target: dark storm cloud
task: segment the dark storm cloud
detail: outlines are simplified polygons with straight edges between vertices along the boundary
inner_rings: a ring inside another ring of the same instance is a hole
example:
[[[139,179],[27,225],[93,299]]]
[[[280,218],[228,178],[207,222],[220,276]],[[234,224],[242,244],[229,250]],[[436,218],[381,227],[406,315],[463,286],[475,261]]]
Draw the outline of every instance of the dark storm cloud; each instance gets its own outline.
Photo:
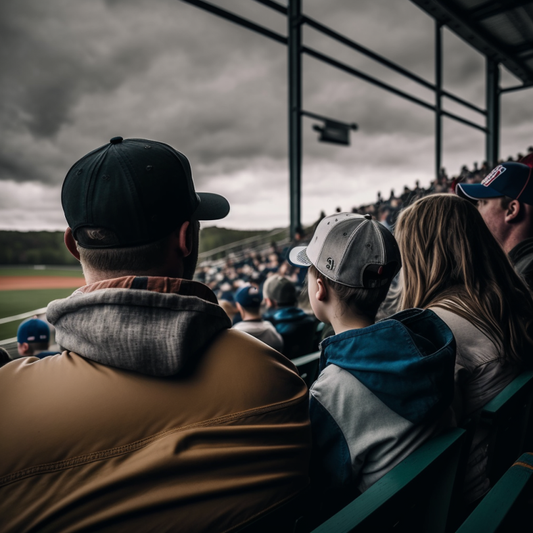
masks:
[[[78,158],[117,135],[158,139],[176,146],[190,157],[198,190],[209,190],[210,185],[232,197],[232,216],[245,221],[251,216],[268,224],[274,197],[287,189],[287,47],[190,5],[176,0],[91,0],[3,0],[0,4],[0,30],[4,44],[0,51],[0,117],[4,137],[0,149],[0,181],[6,184],[0,220],[9,216],[6,207],[12,204],[22,211],[29,195],[38,199],[40,189],[49,202],[56,196],[54,208],[60,213],[59,188],[65,173]],[[322,201],[335,203],[348,175],[358,199],[367,193],[373,197],[379,182],[385,191],[393,180],[431,175],[434,125],[432,112],[311,58],[303,56],[303,105],[308,111],[359,124],[359,130],[352,133],[352,146],[347,149],[319,143],[310,119],[304,118],[304,179],[308,193],[303,205],[315,217]],[[303,12],[433,83],[434,77],[434,21],[408,0],[304,0]],[[445,32],[444,87],[480,106],[484,106],[484,62],[459,39]],[[304,43],[433,104],[434,94],[305,26]],[[519,143],[522,151],[533,142],[525,139],[532,118],[524,97],[508,95],[502,104],[503,142],[506,152]],[[286,18],[258,3],[248,0],[211,0],[217,5],[286,35]],[[463,127],[452,129],[453,139],[445,144],[445,161],[451,171],[470,160],[480,160],[483,149],[480,134],[472,141]],[[319,186],[325,174],[332,184],[326,195]],[[277,205],[279,220],[286,223],[286,208]],[[41,216],[52,224],[48,209]],[[289,205],[285,195],[277,204]]]
[[[167,66],[159,66],[131,121],[132,125],[156,106],[172,105],[174,100],[182,101],[179,116],[168,116],[169,122],[175,120],[188,137],[194,139],[193,148],[207,163],[222,156],[238,158],[271,152],[274,157],[282,157],[287,144],[272,142],[272,135],[254,137],[253,132],[266,129],[273,114],[285,119],[285,105],[279,106],[279,99],[285,99],[286,90],[282,82],[286,71],[283,50],[279,44],[250,47],[251,34],[212,17],[191,6],[176,2],[161,2],[155,6],[139,3],[113,1],[84,5],[62,4],[62,10],[53,8],[53,3],[24,1],[4,3],[0,28],[6,44],[0,60],[3,74],[0,87],[2,123],[8,125],[20,135],[26,133],[37,139],[57,138],[59,132],[74,121],[74,114],[81,101],[88,96],[101,95],[102,100],[113,98],[116,102],[114,113],[118,116],[126,102],[120,93],[145,76],[154,65],[166,58]],[[0,178],[20,180],[35,179],[35,175],[15,160],[12,150],[0,149],[0,167],[7,171]],[[277,53],[271,61],[268,57],[273,46]],[[174,86],[174,95],[169,94],[168,86]],[[255,65],[264,65],[257,68],[257,77],[253,75]],[[282,94],[275,94],[280,86]]]
[[[85,4],[75,3],[57,5],[26,0],[3,3],[4,16],[0,25],[9,54],[2,54],[3,79],[1,83],[2,107],[3,124],[15,121],[15,126],[36,138],[54,138],[67,125],[75,120],[73,115],[81,100],[88,95],[100,94],[102,98],[116,98],[117,114],[122,104],[120,91],[148,73],[149,69],[164,56],[168,56],[168,69],[160,69],[151,89],[138,111],[140,116],[151,105],[166,105],[163,85],[174,85],[175,97],[183,103],[174,118],[179,124],[171,138],[187,136],[186,143],[194,158],[208,165],[220,159],[229,171],[241,160],[267,156],[279,160],[287,157],[286,90],[286,48],[186,4],[171,2],[158,2],[155,9],[145,3],[115,0]],[[339,79],[338,73],[334,72],[328,78],[309,81],[308,101],[317,111],[336,116],[347,114],[346,110],[352,109],[368,134],[402,125],[415,131],[420,125],[412,112],[408,120],[391,110],[402,105],[379,90],[370,93],[370,103],[360,107],[353,95],[354,79]],[[339,30],[349,28],[341,11],[350,9],[350,2],[338,2],[335,10],[327,9],[320,3],[313,3],[311,11]],[[18,180],[35,179],[35,172],[29,172],[25,165],[12,160],[13,153],[0,148],[0,167],[8,171],[7,177]],[[376,2],[364,1],[357,5],[358,20],[376,12]],[[223,6],[242,14],[242,2],[225,2]],[[381,37],[379,44],[385,50],[395,36],[388,34]],[[336,84],[337,88],[333,102],[328,87]],[[416,55],[410,52],[407,56],[413,62]],[[317,146],[311,145],[309,149],[311,156]],[[365,41],[368,29],[359,36]],[[309,65],[318,71],[325,67]]]

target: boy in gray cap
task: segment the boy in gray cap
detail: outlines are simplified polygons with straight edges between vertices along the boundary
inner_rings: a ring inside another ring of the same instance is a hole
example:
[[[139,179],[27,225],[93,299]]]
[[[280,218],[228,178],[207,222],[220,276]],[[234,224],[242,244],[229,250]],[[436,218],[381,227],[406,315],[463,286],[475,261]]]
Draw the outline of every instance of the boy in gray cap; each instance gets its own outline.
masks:
[[[310,409],[313,434],[313,464],[322,485],[330,488],[355,487],[362,493],[426,440],[453,422],[450,406],[453,398],[455,345],[451,331],[432,311],[417,309],[404,311],[378,323],[374,323],[377,311],[401,265],[399,249],[391,232],[369,215],[339,213],[322,219],[308,246],[295,248],[290,252],[290,261],[295,265],[308,267],[308,287],[311,306],[318,319],[333,326],[335,334],[321,342],[320,375],[310,389]]]

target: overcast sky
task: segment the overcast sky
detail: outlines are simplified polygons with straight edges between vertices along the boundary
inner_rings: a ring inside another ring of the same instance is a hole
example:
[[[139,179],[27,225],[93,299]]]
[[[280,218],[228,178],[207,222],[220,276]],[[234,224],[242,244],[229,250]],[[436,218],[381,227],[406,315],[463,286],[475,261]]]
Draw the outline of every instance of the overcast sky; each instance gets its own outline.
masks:
[[[289,200],[287,138],[287,47],[179,0],[2,0],[0,7],[1,60],[0,103],[2,138],[0,145],[0,229],[53,230],[66,228],[60,204],[60,186],[67,171],[76,160],[116,136],[156,139],[171,144],[190,158],[197,190],[223,193],[233,205],[230,215],[218,226],[245,229],[282,227],[289,224]],[[304,118],[302,193],[302,222],[311,224],[323,209],[329,215],[339,206],[344,210],[375,200],[378,190],[387,197],[393,187],[397,193],[417,180],[427,186],[434,172],[434,113],[304,55],[303,60],[303,109],[359,125],[348,148],[318,142],[312,119]],[[428,80],[434,82],[434,21],[408,0],[303,0],[304,13]],[[444,34],[444,88],[484,108],[484,58],[447,30]],[[533,89],[508,93],[502,97],[501,157],[515,156],[533,144]],[[432,93],[306,27],[303,43],[433,103]],[[445,118],[443,164],[449,174],[457,174],[462,165],[484,160],[484,134]],[[211,0],[218,5],[286,36],[286,17],[252,0]],[[445,101],[445,108],[482,124],[481,116]],[[518,85],[518,81],[503,70],[502,85]]]

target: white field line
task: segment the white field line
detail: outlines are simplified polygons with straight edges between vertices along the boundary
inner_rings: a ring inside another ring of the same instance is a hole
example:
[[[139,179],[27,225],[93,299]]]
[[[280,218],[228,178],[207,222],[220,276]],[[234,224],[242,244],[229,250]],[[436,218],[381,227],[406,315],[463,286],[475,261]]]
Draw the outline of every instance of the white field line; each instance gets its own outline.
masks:
[[[22,319],[29,318],[35,315],[41,315],[46,313],[46,307],[44,307],[36,310],[9,317],[1,318],[0,320],[0,324],[3,324]]]

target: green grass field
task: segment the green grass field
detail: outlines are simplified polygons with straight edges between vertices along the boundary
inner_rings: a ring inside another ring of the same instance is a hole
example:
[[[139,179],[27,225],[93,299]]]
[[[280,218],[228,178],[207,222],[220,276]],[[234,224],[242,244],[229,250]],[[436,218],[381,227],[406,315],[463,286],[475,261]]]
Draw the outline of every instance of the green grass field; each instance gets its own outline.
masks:
[[[46,289],[14,290],[0,291],[0,318],[9,317],[28,312],[41,308],[46,307],[50,301],[68,296],[75,290],[72,288],[64,288],[62,289]],[[0,277],[5,276],[50,276],[73,277],[83,278],[81,269],[71,268],[66,269],[56,268],[36,269],[32,267],[0,267]],[[22,320],[18,320],[4,324],[0,324],[0,340],[11,338],[16,336],[17,329]]]
[[[0,291],[0,318],[12,316],[32,311],[46,306],[53,300],[69,296],[75,289],[41,289],[39,290],[24,290]],[[18,320],[4,324],[0,324],[0,339],[4,339],[11,338],[16,336],[17,329],[22,320]]]

